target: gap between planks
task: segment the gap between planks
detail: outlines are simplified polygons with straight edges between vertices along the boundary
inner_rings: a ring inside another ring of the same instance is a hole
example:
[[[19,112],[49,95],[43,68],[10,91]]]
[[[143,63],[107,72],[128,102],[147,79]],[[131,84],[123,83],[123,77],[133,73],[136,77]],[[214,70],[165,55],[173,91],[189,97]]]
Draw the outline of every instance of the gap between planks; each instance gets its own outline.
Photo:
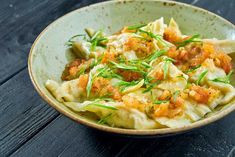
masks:
[[[7,82],[9,80],[22,71],[27,68],[27,65],[25,65],[25,66],[21,68],[15,72],[10,75],[6,78],[0,82],[0,86]]]
[[[53,121],[60,117],[60,113],[59,113],[54,116],[56,117],[54,117],[42,126],[40,127],[42,128],[38,129],[39,130],[35,132],[31,135],[33,136],[31,136],[20,145],[11,151],[8,155],[9,156],[10,156],[23,146],[35,136],[45,128],[47,128],[45,127]],[[47,103],[46,105],[48,105]]]

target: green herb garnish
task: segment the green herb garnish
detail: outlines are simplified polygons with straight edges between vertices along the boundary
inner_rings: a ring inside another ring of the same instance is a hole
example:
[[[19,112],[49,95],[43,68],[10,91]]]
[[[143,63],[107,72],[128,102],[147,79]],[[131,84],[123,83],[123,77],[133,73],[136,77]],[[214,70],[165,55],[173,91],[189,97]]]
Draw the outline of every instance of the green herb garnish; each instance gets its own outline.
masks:
[[[134,30],[139,29],[147,25],[148,24],[137,24],[139,25],[135,25],[129,26],[126,28],[129,30]]]
[[[169,103],[169,100],[157,100],[153,103],[156,104]]]
[[[111,63],[117,68],[127,70],[138,70],[138,68],[134,66],[127,65],[123,63],[118,63],[111,61],[109,62]]]
[[[137,85],[140,81],[133,81],[129,82],[123,81],[121,81],[117,83],[117,86],[120,86],[120,90],[123,91],[128,87]]]
[[[117,74],[110,68],[106,66],[105,67],[97,69],[98,73],[97,76],[100,76],[104,78],[113,78],[122,79],[122,76],[121,76]]]
[[[178,44],[177,49],[181,47],[183,47],[187,45],[192,42],[201,42],[203,41],[199,38],[200,36],[201,35],[198,34],[194,35],[188,39],[185,40],[181,42],[176,42],[177,46]]]
[[[86,38],[86,34],[79,34],[72,36],[65,44],[65,45],[70,46],[72,46],[75,41],[72,39],[74,39],[78,37],[83,37],[84,41]]]
[[[104,53],[101,53],[103,54],[97,57],[95,57],[95,58],[90,65],[90,69],[91,69],[101,63],[102,60],[104,56]]]
[[[163,66],[164,78],[165,80],[167,75],[168,74],[169,68],[169,63],[174,62],[175,62],[175,60],[171,58],[168,57],[164,60],[165,62]]]
[[[118,110],[118,109],[112,106],[109,106],[98,103],[92,103],[88,105],[91,105],[104,108],[114,110]]]
[[[95,33],[91,38],[91,39],[89,40],[94,41],[101,36],[102,32],[100,31],[99,31],[95,32]]]
[[[152,91],[150,91],[151,100],[153,103],[154,99],[154,96]]]
[[[187,73],[192,72],[201,67],[200,63],[199,65],[191,67],[191,68],[183,72]]]
[[[142,77],[144,77],[144,85],[146,85],[146,86],[150,84],[153,79],[154,81],[154,78],[152,77],[147,76],[147,74],[146,74]]]
[[[186,89],[190,87],[192,83],[188,81],[184,89]]]
[[[156,50],[144,60],[147,62],[150,62],[161,56],[166,53],[166,50]]]
[[[188,80],[184,77],[183,73],[182,75],[177,76],[177,78],[182,78],[187,81]]]
[[[141,29],[139,29],[139,32],[144,33],[150,37],[155,39],[158,40],[161,38],[163,37],[160,35],[156,35],[151,32],[146,31]]]
[[[107,123],[107,119],[111,117],[112,115],[112,113],[111,113],[106,116],[101,118],[98,122],[98,124],[103,124]]]
[[[177,61],[169,57],[168,56],[165,60],[166,61],[175,62]]]
[[[227,75],[223,78],[216,78],[211,81],[218,82],[228,84],[230,84],[230,78],[233,73],[232,69],[228,74],[229,75]]]
[[[129,66],[132,66],[137,68],[137,70],[131,70],[139,73],[141,73],[142,75],[146,75],[146,69],[152,68],[148,63],[143,60],[131,60],[127,62]]]
[[[139,32],[144,33],[151,38],[155,39],[162,43],[162,45],[167,46],[169,46],[167,42],[166,44],[166,41],[164,41],[162,36],[160,35],[152,34],[154,33],[150,32],[140,29],[138,29]]]
[[[199,85],[202,80],[206,75],[208,72],[208,70],[206,70],[202,72],[199,76],[196,82],[197,85]]]
[[[77,71],[76,76],[80,76],[80,75],[84,74],[85,70],[86,72],[86,67],[84,66],[82,66],[78,72]]]
[[[102,36],[102,31],[97,31],[91,38],[89,41],[91,44],[91,51],[94,51],[97,45],[98,46],[105,47],[105,46],[100,43],[104,42],[108,40],[108,38]]]
[[[151,66],[147,63],[143,61],[143,62],[140,63],[146,68],[151,68]]]
[[[149,82],[148,87],[142,92],[145,93],[151,91],[154,87],[160,83],[160,80],[159,80],[155,82],[150,84]]]
[[[96,65],[100,64],[102,60],[103,59],[105,54],[103,52],[102,55],[98,56],[97,59]]]
[[[164,74],[164,78],[165,80],[169,69],[169,62],[166,61],[164,64],[163,69]]]
[[[89,75],[88,82],[86,88],[87,93],[87,97],[91,96],[90,95],[92,85],[93,81],[92,74],[90,70]]]
[[[180,93],[180,90],[176,90],[173,94],[173,101],[175,102],[177,98]]]

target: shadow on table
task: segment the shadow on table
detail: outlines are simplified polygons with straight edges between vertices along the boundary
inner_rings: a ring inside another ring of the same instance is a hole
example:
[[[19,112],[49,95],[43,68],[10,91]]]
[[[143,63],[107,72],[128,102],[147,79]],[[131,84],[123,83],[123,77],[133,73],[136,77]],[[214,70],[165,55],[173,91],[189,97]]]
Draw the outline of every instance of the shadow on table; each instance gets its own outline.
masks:
[[[140,137],[142,138],[128,136],[124,136],[102,132],[94,129],[87,129],[89,133],[93,135],[94,140],[99,141],[103,145],[107,146],[111,145],[118,146],[119,151],[115,150],[121,156],[160,156],[158,155],[167,156],[216,156],[217,153],[218,157],[222,155],[227,156],[235,144],[235,139],[230,136],[235,137],[234,129],[235,131],[235,126],[231,125],[234,118],[234,114],[230,114],[229,116],[207,126],[184,133],[176,135],[165,137]]]

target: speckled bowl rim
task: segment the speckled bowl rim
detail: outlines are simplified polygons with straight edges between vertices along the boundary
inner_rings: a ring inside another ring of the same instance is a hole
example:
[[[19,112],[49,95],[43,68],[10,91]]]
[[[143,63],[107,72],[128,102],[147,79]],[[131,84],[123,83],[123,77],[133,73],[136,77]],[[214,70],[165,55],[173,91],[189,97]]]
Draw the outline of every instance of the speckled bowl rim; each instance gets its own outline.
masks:
[[[125,1],[107,1],[105,2],[98,3],[91,5],[87,6],[70,12],[59,18],[47,26],[39,35],[34,42],[30,50],[29,56],[28,59],[28,69],[30,77],[31,80],[35,88],[41,97],[51,106],[64,115],[79,123],[99,130],[107,132],[112,133],[127,135],[165,135],[176,134],[187,131],[207,125],[220,119],[235,110],[235,105],[232,105],[220,112],[205,119],[200,120],[191,124],[187,126],[176,128],[168,128],[156,129],[140,130],[117,128],[107,126],[98,124],[84,118],[80,118],[75,116],[71,113],[60,108],[51,100],[51,98],[44,93],[38,83],[36,82],[35,77],[32,70],[33,62],[32,64],[33,58],[33,51],[35,46],[40,38],[48,28],[49,27],[58,20],[64,18],[70,14],[78,11],[82,11],[90,7],[94,7],[102,5],[107,5],[111,3],[122,3]],[[161,0],[137,0],[142,2],[151,1],[157,1],[168,4],[169,5],[179,5],[183,7],[191,7],[191,8],[208,14],[211,16],[215,16],[226,23],[228,25],[232,26],[235,31],[235,26],[230,22],[219,16],[211,12],[201,8],[182,3],[178,2]],[[126,1],[124,2],[129,3],[130,3],[134,1]]]

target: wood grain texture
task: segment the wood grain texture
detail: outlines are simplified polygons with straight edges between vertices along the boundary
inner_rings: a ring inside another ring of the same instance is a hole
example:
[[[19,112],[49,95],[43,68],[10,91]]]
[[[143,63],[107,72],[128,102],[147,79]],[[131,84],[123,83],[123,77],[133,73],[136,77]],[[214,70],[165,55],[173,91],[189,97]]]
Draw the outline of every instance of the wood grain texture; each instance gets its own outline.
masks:
[[[186,3],[190,4],[203,8],[212,12],[223,17],[224,18],[228,20],[234,24],[235,24],[235,19],[234,14],[235,16],[235,9],[234,11],[235,5],[235,1],[233,0],[225,0],[227,1],[221,0],[175,0],[177,1]]]
[[[0,9],[0,64],[1,62],[0,71],[0,128],[0,156],[7,156],[13,152],[34,135],[43,127],[57,116],[59,116],[57,112],[51,108],[41,99],[33,88],[29,79],[26,67],[27,65],[27,58],[29,50],[33,41],[46,25],[68,12],[75,9],[96,2],[94,1],[75,1],[77,0],[69,1],[50,1],[46,0],[42,1],[34,1],[36,0],[21,2],[23,1],[10,0],[12,1],[5,1],[1,2]]]
[[[130,140],[126,138],[121,138],[107,134],[102,133],[96,130],[94,130],[78,124],[62,116],[60,116],[27,143],[13,154],[12,156],[19,156],[30,157],[33,153],[33,157],[34,156],[67,156],[92,157],[113,156],[119,152],[121,148],[130,143]]]
[[[155,139],[139,140],[134,143],[119,155],[121,157],[135,156],[136,157],[146,156],[151,157],[159,156],[164,157],[173,157],[171,156],[180,157],[184,156],[187,157],[227,157],[235,145],[235,125],[230,125],[234,123],[235,113],[234,113],[219,121],[202,128],[195,130],[191,132],[180,135],[169,137]]]
[[[0,121],[0,156],[5,156],[10,154],[18,148],[30,138],[38,132],[39,132],[41,128],[47,124],[57,116],[60,115],[54,109],[50,107],[41,99],[33,88],[30,81],[26,68],[17,75],[5,83],[0,87]]]
[[[35,0],[26,1],[10,0],[2,0],[0,6],[0,55],[1,53],[0,62],[1,63],[0,70],[0,85],[7,80],[23,69],[27,66],[27,61],[28,53],[33,42],[39,33],[50,23],[59,17],[70,11],[83,6],[88,5],[95,2],[100,2],[93,0],[83,0],[79,1],[75,0],[61,0],[55,1],[43,0],[39,1]]]

